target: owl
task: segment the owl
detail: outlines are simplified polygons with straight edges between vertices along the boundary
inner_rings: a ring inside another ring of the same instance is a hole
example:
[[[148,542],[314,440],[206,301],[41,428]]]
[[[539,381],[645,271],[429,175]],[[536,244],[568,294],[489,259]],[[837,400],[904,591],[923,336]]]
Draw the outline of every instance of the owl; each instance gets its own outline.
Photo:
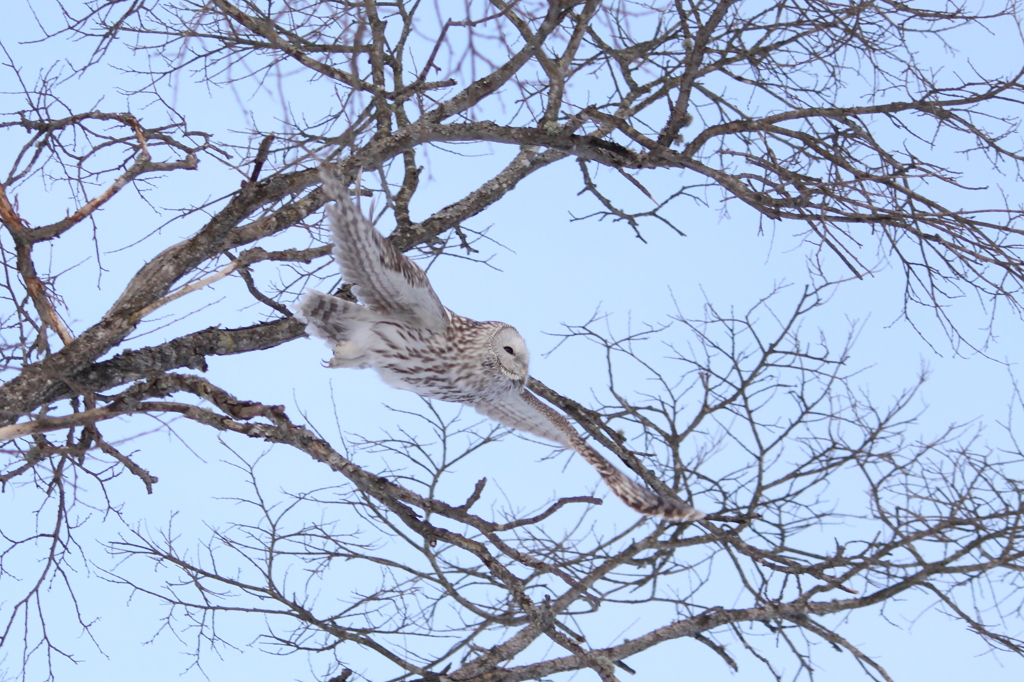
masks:
[[[618,498],[639,513],[679,521],[696,521],[706,514],[677,499],[663,497],[627,477],[583,440],[567,420],[526,388],[530,356],[524,340],[514,327],[498,321],[478,322],[448,311],[432,288],[424,270],[393,247],[354,206],[341,182],[325,169],[321,172],[326,196],[335,202],[327,208],[334,244],[334,255],[359,304],[309,289],[299,301],[295,316],[306,325],[307,334],[325,340],[334,351],[328,367],[373,368],[387,384],[430,398],[468,405],[499,423],[551,441],[578,453],[593,466]]]

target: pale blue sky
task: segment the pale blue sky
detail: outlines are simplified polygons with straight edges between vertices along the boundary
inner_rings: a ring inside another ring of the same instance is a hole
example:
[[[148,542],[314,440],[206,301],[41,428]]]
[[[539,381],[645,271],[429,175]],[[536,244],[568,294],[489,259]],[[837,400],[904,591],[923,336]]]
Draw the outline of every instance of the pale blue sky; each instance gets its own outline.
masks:
[[[655,223],[645,226],[643,243],[624,226],[593,220],[572,222],[570,216],[593,210],[589,200],[579,197],[575,164],[563,163],[526,178],[506,200],[466,224],[494,238],[492,269],[459,259],[441,258],[429,274],[445,305],[468,317],[509,321],[527,337],[533,356],[531,373],[561,392],[583,402],[606,391],[600,353],[574,343],[545,358],[563,324],[584,323],[597,308],[609,314],[610,329],[663,321],[677,302],[683,314],[699,316],[705,296],[722,310],[744,311],[779,282],[791,282],[794,291],[806,284],[805,249],[784,224],[773,234],[758,236],[756,216],[733,202],[726,217],[714,196],[708,208],[681,201],[675,204],[684,239]],[[941,337],[931,350],[900,316],[900,278],[892,271],[841,287],[833,302],[810,320],[839,345],[852,320],[864,324],[852,358],[865,389],[882,404],[912,383],[923,363],[933,371],[919,404],[929,409],[921,433],[935,432],[948,423],[982,418],[993,422],[986,438],[1004,443],[996,421],[1005,422],[1011,394],[1010,373],[1004,365],[981,357],[955,358]],[[175,424],[175,435],[153,435],[140,442],[139,460],[161,479],[150,497],[134,479],[122,478],[109,487],[124,503],[124,519],[157,532],[175,515],[174,526],[190,546],[206,536],[202,529],[246,517],[247,507],[231,499],[247,491],[229,447],[251,459],[268,450],[259,467],[270,495],[342,484],[303,454],[226,437],[223,445],[186,424]],[[320,366],[328,351],[318,341],[302,340],[247,358],[212,358],[209,379],[242,398],[285,405],[294,419],[302,413],[334,443],[340,440],[331,405],[344,415],[340,431],[372,437],[383,429],[412,426],[387,409],[420,410],[423,404],[416,396],[387,389],[371,372],[329,371]],[[66,616],[67,603],[55,586],[48,612],[54,637],[81,663],[54,660],[57,679],[101,680],[141,678],[155,682],[204,679],[181,653],[194,649],[194,641],[157,633],[164,608],[84,570],[74,577],[84,620],[93,621],[94,646]],[[929,600],[911,595],[907,601],[851,614],[842,634],[886,667],[895,680],[1020,680],[1024,666],[1017,657],[985,655],[986,646],[962,626],[927,608]],[[173,223],[136,250],[113,251],[157,229],[165,220],[127,191],[100,216],[98,233],[106,271],[101,274],[90,260],[62,278],[71,328],[79,332],[100,315],[143,254],[151,255],[195,230],[197,219]],[[510,438],[504,445],[458,464],[463,497],[483,474],[490,479],[488,494],[540,503],[568,487],[605,495],[588,466],[566,455],[540,462],[548,448]],[[226,616],[221,623],[239,649],[205,654],[201,666],[210,679],[313,680],[323,675],[322,661],[262,654],[253,644],[263,622]],[[770,678],[761,665],[735,647],[741,670],[733,675],[715,654],[692,640],[679,640],[631,659],[638,680],[723,679],[752,682]],[[170,319],[207,302],[211,307],[164,330],[152,320],[136,345],[153,343],[176,330],[251,323],[252,315],[231,303],[248,297],[241,280],[231,277],[162,310]],[[469,158],[434,149],[421,197],[412,207],[420,217],[458,197],[479,178],[494,171],[509,152]],[[224,133],[242,128],[234,93],[182,87],[175,93],[193,128]],[[149,196],[156,206],[174,207],[178,195],[194,202],[232,192],[240,179],[205,157],[198,172],[179,174],[173,186],[159,187]],[[22,0],[10,0],[0,39],[31,80],[52,58],[52,48],[18,44],[37,32]],[[110,71],[68,83],[61,93],[78,106],[117,111],[126,107]],[[608,606],[586,626],[595,647],[643,631],[648,611]],[[39,492],[14,488],[0,496],[0,515],[5,533],[30,532],[25,512]],[[866,679],[852,658],[820,643],[815,652],[821,679],[840,682]],[[60,186],[47,195],[22,191],[20,209],[38,223],[65,213]],[[67,234],[54,254],[54,272],[88,258],[93,251],[90,229]],[[127,529],[119,518],[96,516],[77,537],[90,554]],[[1021,321],[1003,317],[989,355],[1013,363],[1021,351]],[[350,666],[377,681],[396,674],[369,654],[350,653]],[[995,183],[981,158],[950,158],[979,185]],[[955,304],[964,331],[980,327],[984,320],[970,298]],[[662,173],[641,176],[654,195],[664,196],[679,178]],[[271,97],[252,101],[267,129],[281,112]],[[613,527],[626,513],[610,499],[594,518]],[[19,677],[21,662],[0,652],[0,679]],[[636,207],[648,200],[621,179],[618,196]],[[8,597],[23,587],[12,581],[0,588],[0,615]],[[3,134],[0,157],[7,167],[12,134]],[[140,564],[133,573],[156,586],[156,577]],[[1007,624],[1009,634],[1021,636],[1024,624],[1018,617]],[[7,69],[0,76],[1,91],[15,90]],[[979,58],[994,54],[979,36]],[[459,408],[444,404],[438,411],[452,417]],[[782,658],[789,677],[796,673],[791,658]],[[68,59],[79,58],[79,46],[68,45]],[[143,428],[137,420],[124,428],[125,435]],[[820,534],[823,547],[833,544],[827,530]],[[2,110],[20,107],[7,95]],[[39,679],[42,669],[34,667],[26,679]],[[919,322],[934,335],[923,310]],[[998,59],[1020,62],[1019,52]],[[575,679],[595,679],[592,672],[582,672]],[[734,597],[723,588],[723,606]],[[21,566],[31,576],[31,558]],[[467,424],[479,419],[466,411]]]

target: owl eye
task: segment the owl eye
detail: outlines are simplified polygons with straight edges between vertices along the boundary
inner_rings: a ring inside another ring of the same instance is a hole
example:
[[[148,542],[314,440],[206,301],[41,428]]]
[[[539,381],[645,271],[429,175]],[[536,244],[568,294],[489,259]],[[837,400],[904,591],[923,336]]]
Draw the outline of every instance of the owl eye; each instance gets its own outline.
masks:
[[[514,351],[512,347],[508,346],[503,346],[503,350],[510,355],[514,355]]]

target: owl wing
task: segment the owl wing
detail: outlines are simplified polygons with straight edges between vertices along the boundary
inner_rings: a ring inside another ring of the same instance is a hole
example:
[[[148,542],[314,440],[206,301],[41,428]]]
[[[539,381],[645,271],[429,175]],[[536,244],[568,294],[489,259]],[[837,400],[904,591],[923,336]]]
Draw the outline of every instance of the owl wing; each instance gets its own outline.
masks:
[[[540,401],[531,391],[525,389],[520,393],[508,395],[498,403],[477,403],[475,407],[477,411],[506,426],[535,435],[560,444],[564,447],[574,449],[569,434],[577,435],[565,418]]]
[[[544,403],[531,392],[525,389],[519,393],[509,395],[499,402],[475,404],[476,410],[504,425],[556,442],[577,452],[596,469],[613,493],[628,506],[641,514],[658,516],[675,521],[695,521],[704,517],[705,513],[674,497],[664,497],[629,478],[585,442],[563,416]]]
[[[325,194],[335,202],[326,209],[331,226],[335,258],[346,281],[354,285],[353,292],[362,303],[389,317],[397,318],[409,325],[440,334],[447,329],[450,319],[449,314],[432,288],[425,272],[416,264],[393,247],[370,223],[353,203],[341,182],[324,167],[321,172]]]

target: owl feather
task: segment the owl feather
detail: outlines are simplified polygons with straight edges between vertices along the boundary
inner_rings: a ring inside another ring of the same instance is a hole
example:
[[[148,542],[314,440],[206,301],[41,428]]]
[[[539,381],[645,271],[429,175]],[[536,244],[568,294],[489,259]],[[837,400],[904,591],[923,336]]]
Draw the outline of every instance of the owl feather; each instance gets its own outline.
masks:
[[[512,326],[499,322],[480,322],[457,315],[443,306],[424,271],[382,237],[351,201],[343,184],[324,167],[321,171],[324,192],[334,203],[327,208],[334,245],[334,256],[360,305],[313,290],[306,291],[296,308],[296,317],[306,324],[307,334],[323,339],[333,348],[331,367],[373,367],[388,385],[432,398],[465,404],[506,426],[549,440],[578,453],[594,468],[617,497],[639,513],[679,521],[696,521],[705,514],[677,498],[662,496],[629,478],[583,440],[567,419],[526,389],[529,355],[524,339]]]

